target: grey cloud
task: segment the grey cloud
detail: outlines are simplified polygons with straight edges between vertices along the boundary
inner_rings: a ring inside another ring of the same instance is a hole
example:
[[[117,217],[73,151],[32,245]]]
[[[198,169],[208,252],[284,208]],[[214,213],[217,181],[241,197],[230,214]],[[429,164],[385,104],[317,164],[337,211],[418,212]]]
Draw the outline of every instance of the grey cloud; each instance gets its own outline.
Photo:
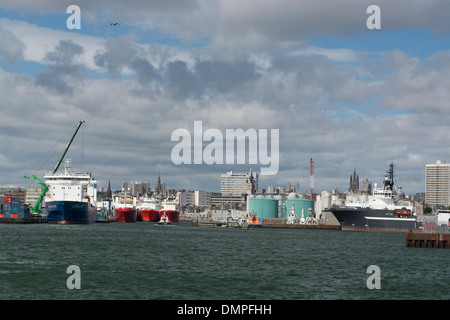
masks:
[[[176,57],[170,60],[161,62],[157,69],[146,57],[147,53],[134,42],[135,38],[131,36],[126,36],[116,39],[109,39],[103,51],[98,51],[94,58],[95,64],[108,72],[111,77],[116,79],[121,77],[125,70],[134,72],[139,82],[144,88],[153,83],[166,89],[165,93],[178,99],[189,98],[197,98],[204,95],[226,94],[234,90],[238,90],[244,84],[256,80],[260,77],[255,64],[244,60],[227,62],[194,58],[193,62],[188,62]]]
[[[170,62],[167,66],[166,78],[171,92],[174,97],[178,99],[182,99],[192,97],[198,97],[202,92],[200,81],[196,74],[192,72],[188,69],[187,65],[184,61],[176,60],[178,61]]]
[[[149,83],[153,81],[161,82],[161,78],[158,72],[148,60],[141,58],[137,57],[130,61],[129,66],[138,76],[140,84],[141,83]]]
[[[74,62],[75,57],[83,53],[84,51],[83,47],[70,41],[61,40],[55,48],[55,50],[47,53],[45,60],[47,63],[47,70],[36,75],[36,84],[43,86],[56,93],[72,95],[73,93],[73,86],[69,85],[68,82],[79,82],[83,80],[83,78],[87,76],[87,69],[83,64]]]
[[[107,70],[111,77],[115,78],[119,78],[121,76],[123,69],[129,65],[129,62],[135,58],[137,54],[137,50],[136,45],[134,41],[136,37],[127,35],[128,36],[123,36],[116,39],[110,39],[108,40],[104,51],[98,51],[94,57],[94,61],[97,66],[104,68]]]
[[[19,61],[23,60],[23,55],[25,48],[25,44],[12,33],[8,30],[3,28],[0,25],[0,56],[9,62],[9,63],[14,64]]]
[[[385,99],[382,102],[383,107],[387,109],[402,110],[422,115],[424,120],[430,117],[435,118],[435,123],[448,123],[450,118],[449,113],[450,103],[450,93],[448,89],[450,86],[450,52],[445,52],[432,56],[429,60],[423,61],[395,52],[393,55],[393,60],[397,67],[393,71],[388,78],[384,86]]]
[[[257,72],[254,64],[246,61],[225,62],[199,61],[195,67],[196,71],[201,79],[205,88],[210,88],[219,92],[226,93],[237,88],[242,84],[249,81],[256,81],[260,76]]]

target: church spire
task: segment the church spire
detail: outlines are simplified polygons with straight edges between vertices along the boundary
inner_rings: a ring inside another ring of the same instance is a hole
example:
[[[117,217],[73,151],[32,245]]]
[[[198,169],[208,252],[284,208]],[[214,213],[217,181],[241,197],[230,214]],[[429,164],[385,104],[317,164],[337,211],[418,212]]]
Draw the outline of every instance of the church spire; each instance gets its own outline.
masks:
[[[109,179],[108,186],[108,187],[106,195],[107,198],[111,198],[112,197],[112,193],[110,184],[110,180]]]
[[[162,193],[162,189],[160,177],[160,171],[158,174],[158,177],[155,189],[155,194],[158,195]]]

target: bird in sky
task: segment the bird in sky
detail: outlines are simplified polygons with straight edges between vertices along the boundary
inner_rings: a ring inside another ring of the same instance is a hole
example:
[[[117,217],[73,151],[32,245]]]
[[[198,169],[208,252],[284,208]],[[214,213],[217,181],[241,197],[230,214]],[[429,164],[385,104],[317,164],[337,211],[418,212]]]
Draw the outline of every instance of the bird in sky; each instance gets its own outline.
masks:
[[[120,24],[121,23],[116,22],[114,23],[110,23],[111,26],[116,26]]]

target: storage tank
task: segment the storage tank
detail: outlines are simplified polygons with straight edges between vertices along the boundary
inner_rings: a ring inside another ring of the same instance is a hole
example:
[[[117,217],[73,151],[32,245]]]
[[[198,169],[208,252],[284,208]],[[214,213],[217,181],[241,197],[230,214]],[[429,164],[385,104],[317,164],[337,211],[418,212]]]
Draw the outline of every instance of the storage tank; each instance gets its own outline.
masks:
[[[299,198],[290,198],[292,199],[287,199],[286,198],[284,207],[285,211],[284,215],[287,217],[289,216],[292,207],[292,203],[294,203],[295,214],[296,218],[301,218],[302,216],[302,208],[304,211],[304,218],[313,217],[315,216],[314,211],[314,201],[309,199]]]
[[[256,214],[260,218],[278,218],[278,205],[279,201],[276,199],[268,197],[257,197],[255,198],[248,198],[248,210],[249,214]]]

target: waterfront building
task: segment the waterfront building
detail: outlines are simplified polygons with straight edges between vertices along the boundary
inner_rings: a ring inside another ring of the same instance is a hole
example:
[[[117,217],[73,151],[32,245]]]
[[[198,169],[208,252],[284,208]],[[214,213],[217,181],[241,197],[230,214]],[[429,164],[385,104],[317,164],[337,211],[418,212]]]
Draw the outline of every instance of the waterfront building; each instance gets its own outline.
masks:
[[[131,194],[134,196],[142,196],[147,194],[150,190],[150,186],[148,182],[145,182],[135,181],[135,183],[131,185]]]
[[[197,191],[178,191],[177,194],[177,200],[179,205],[183,207],[184,206],[196,206],[207,207],[211,206],[211,194],[210,192],[195,190]]]
[[[197,206],[210,206],[211,204],[211,193],[209,192],[196,190],[195,192],[194,190],[194,204]]]
[[[193,191],[179,191],[177,192],[177,196],[176,198],[180,207],[182,207],[192,205],[192,206],[195,205],[195,195]]]
[[[251,170],[247,173],[236,173],[232,171],[226,173],[221,175],[221,194],[223,195],[240,196],[244,194],[255,194],[258,190],[258,174]]]
[[[32,188],[28,188],[26,192],[25,199],[25,203],[29,204],[32,208],[35,205],[41,194],[43,189],[38,187],[34,187]]]
[[[222,193],[212,192],[211,193],[211,206],[217,208],[236,209],[246,208],[247,195],[243,194],[244,195],[223,195]]]
[[[425,199],[425,203],[430,206],[435,207],[448,207],[450,204],[450,164],[445,163],[447,161],[439,160],[434,164],[426,164]]]

